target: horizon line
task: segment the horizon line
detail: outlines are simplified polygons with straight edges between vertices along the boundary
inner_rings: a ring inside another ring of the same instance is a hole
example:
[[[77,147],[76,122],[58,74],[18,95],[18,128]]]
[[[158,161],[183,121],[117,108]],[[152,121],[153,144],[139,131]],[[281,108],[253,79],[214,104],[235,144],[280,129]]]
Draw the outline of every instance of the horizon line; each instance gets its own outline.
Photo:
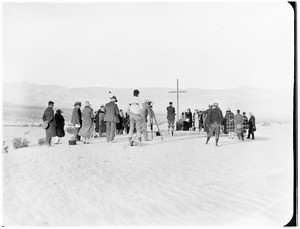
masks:
[[[122,88],[118,87],[100,86],[81,86],[69,87],[62,85],[52,83],[48,84],[43,84],[30,82],[26,81],[12,82],[6,82],[2,81],[2,84],[23,84],[21,83],[31,84],[39,86],[54,86],[63,87],[69,89],[88,88],[100,88],[115,89],[119,90],[120,89],[137,89],[142,88],[146,89],[157,88],[162,88],[160,89],[167,88],[177,88],[175,87],[153,87],[155,86],[149,87],[144,87],[146,86],[138,87],[124,87]],[[268,89],[277,89],[288,90],[288,89],[292,90],[294,88],[289,88],[285,87],[279,88],[280,87],[275,88],[267,87],[263,88],[255,86],[247,85],[243,85],[239,86],[230,88],[219,88],[209,89],[193,87],[183,87],[179,90],[186,89],[190,89],[209,90],[211,91],[216,90],[230,90],[248,87],[248,88],[252,88],[261,90]]]

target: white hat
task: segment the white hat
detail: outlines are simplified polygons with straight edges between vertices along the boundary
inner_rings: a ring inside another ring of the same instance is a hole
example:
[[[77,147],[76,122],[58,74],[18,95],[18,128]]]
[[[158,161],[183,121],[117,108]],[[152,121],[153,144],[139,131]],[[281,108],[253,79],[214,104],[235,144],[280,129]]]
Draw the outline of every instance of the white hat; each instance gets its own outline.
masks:
[[[85,106],[91,106],[90,102],[89,101],[85,101]]]

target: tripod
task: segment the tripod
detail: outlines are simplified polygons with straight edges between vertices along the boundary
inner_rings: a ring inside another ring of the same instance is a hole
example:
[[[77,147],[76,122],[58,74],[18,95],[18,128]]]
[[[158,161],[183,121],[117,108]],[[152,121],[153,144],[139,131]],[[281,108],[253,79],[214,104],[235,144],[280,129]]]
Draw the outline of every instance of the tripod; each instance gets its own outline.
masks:
[[[152,107],[150,109],[151,112],[150,119],[151,137],[151,140],[153,140],[153,119],[154,119],[156,126],[161,137],[161,138],[163,142],[163,138],[159,127],[157,121],[155,114]]]

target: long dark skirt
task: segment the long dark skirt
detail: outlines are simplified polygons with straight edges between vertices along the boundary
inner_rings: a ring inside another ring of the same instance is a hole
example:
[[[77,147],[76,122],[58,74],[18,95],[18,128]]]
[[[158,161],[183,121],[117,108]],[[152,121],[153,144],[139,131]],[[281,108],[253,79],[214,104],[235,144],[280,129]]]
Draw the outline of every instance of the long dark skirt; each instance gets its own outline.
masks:
[[[57,126],[56,129],[56,135],[59,137],[64,137],[65,135],[64,126]]]

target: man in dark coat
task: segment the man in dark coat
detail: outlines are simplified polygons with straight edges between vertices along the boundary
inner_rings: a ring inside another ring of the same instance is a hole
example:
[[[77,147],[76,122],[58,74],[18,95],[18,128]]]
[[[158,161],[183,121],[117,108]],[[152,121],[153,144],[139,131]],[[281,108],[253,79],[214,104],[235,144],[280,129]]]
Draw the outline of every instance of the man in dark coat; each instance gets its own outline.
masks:
[[[175,114],[175,108],[173,107],[173,103],[171,102],[169,102],[169,106],[165,109],[167,109],[167,113],[168,127],[168,131],[169,133],[169,129],[172,128],[172,132],[174,129],[174,124],[176,112]]]
[[[220,127],[221,123],[223,120],[223,115],[221,110],[219,109],[218,104],[219,103],[214,103],[211,111],[209,111],[207,118],[207,123],[209,126],[209,132],[207,138],[206,144],[208,144],[209,141],[214,132],[215,132],[216,146],[218,146],[218,143],[220,131]]]
[[[209,133],[209,124],[207,120],[207,118],[209,114],[212,109],[212,105],[209,105],[209,107],[204,113],[205,120],[204,123],[204,131],[208,133],[207,134]]]
[[[249,116],[250,116],[249,120],[249,124],[248,137],[247,136],[248,140],[250,138],[250,134],[252,135],[252,139],[254,139],[254,132],[256,129],[255,118],[254,116],[250,111]]]
[[[71,122],[74,126],[75,127],[75,131],[73,135],[74,140],[80,141],[80,136],[78,134],[82,125],[82,116],[80,108],[81,108],[81,101],[80,103],[79,101],[74,104],[75,108],[74,108],[72,113]]]
[[[56,132],[55,117],[53,108],[54,106],[54,102],[50,101],[48,102],[48,106],[44,112],[43,116],[42,118],[44,122],[48,123],[48,126],[45,131],[46,131],[46,142],[48,146],[51,146],[51,139],[56,136]]]
[[[118,101],[117,100],[116,96],[113,96],[109,99],[111,99],[111,101],[105,105],[104,111],[105,115],[104,120],[106,123],[106,138],[107,142],[112,142],[113,144],[116,131],[116,123],[120,122],[119,121],[118,114],[119,114],[119,110],[117,104],[114,103]]]

